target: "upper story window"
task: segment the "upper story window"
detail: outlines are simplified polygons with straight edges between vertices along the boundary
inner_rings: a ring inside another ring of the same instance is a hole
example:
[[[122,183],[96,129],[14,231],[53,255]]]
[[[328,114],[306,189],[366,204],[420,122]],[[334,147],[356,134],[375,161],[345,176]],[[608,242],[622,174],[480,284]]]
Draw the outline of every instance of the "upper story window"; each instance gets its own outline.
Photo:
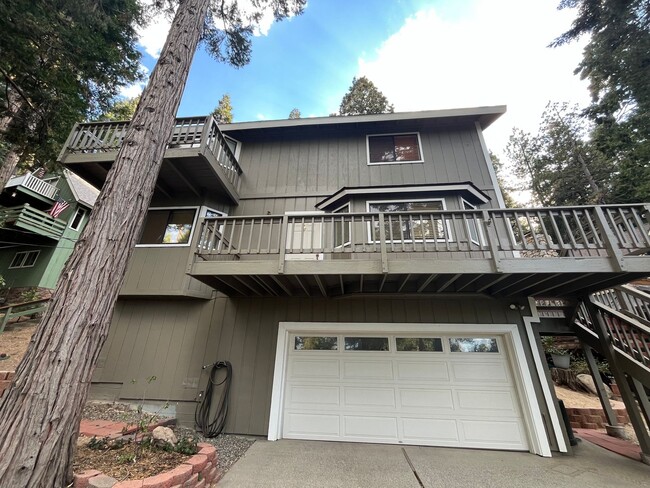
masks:
[[[82,223],[87,213],[87,210],[81,207],[78,207],[73,217],[70,222],[69,226],[71,229],[76,231],[80,229]]]
[[[12,261],[9,268],[22,268],[33,267],[40,252],[39,250],[33,250],[31,251],[27,251],[17,252]]]
[[[140,245],[159,246],[174,246],[189,245],[192,231],[196,218],[197,209],[193,207],[191,208],[153,208],[148,211],[143,230],[139,243]]]
[[[371,135],[367,136],[368,155],[368,164],[387,164],[423,162],[419,133],[402,133],[399,134]]]

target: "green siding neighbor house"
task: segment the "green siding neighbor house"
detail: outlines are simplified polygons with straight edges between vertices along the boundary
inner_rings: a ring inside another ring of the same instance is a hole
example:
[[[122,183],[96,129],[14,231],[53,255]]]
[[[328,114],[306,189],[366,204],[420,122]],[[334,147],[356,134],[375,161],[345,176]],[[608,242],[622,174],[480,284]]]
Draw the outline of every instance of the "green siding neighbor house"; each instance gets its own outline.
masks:
[[[482,133],[506,111],[504,106],[387,114],[236,123],[218,126],[210,116],[178,119],[165,153],[153,198],[137,247],[132,255],[105,346],[98,359],[91,390],[91,398],[124,401],[141,399],[145,385],[147,402],[169,403],[180,422],[192,425],[198,400],[207,387],[209,365],[228,360],[234,366],[226,432],[288,438],[520,450],[545,456],[570,450],[559,407],[553,392],[540,341],[539,297],[559,298],[574,307],[580,296],[650,274],[650,223],[645,205],[525,209],[505,209]],[[128,122],[78,124],[74,127],[60,156],[61,163],[100,188],[126,133]]]
[[[0,229],[0,272],[9,288],[35,287],[53,289],[66,261],[70,255],[81,232],[85,226],[99,191],[70,171],[65,170],[61,176],[39,178],[29,173],[11,179],[0,196],[0,221],[3,225]],[[49,212],[57,202],[67,202],[67,207],[54,218]]]

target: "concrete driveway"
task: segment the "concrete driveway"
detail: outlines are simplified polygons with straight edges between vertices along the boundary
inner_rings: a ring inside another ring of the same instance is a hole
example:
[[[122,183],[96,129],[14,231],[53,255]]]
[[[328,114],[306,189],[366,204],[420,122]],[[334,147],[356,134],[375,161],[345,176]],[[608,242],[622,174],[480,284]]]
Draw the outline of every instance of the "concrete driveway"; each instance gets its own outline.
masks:
[[[559,456],[549,459],[525,453],[496,451],[329,442],[282,440],[271,442],[261,440],[256,442],[217,485],[221,488],[273,487],[291,488],[326,487],[411,488],[478,488],[524,487],[529,488],[573,488],[580,487],[597,488],[650,486],[650,466],[623,457],[586,442],[577,445],[575,456]]]

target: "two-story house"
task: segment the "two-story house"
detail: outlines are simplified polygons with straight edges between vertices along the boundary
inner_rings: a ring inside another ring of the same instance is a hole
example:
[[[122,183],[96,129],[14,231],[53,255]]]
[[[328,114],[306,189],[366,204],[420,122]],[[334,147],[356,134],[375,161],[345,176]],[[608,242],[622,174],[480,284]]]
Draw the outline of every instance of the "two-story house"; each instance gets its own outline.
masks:
[[[38,288],[53,289],[67,259],[72,253],[74,245],[87,222],[92,208],[100,191],[66,169],[61,175],[38,177],[30,173],[15,177],[9,180],[4,190],[0,194],[0,237],[1,242],[0,255],[0,275],[4,278],[7,288]]]
[[[505,111],[503,106],[451,110],[236,123],[218,126],[210,117],[179,119],[168,147],[143,232],[131,260],[110,331],[93,380],[92,398],[128,401],[142,398],[146,377],[158,377],[146,390],[146,401],[170,401],[179,420],[192,423],[197,400],[209,381],[205,365],[228,360],[233,368],[226,432],[285,438],[523,450],[545,456],[568,449],[563,422],[549,381],[535,323],[540,321],[532,296],[576,297],[650,273],[650,259],[642,255],[650,247],[648,215],[643,205],[516,210],[504,208],[482,132]],[[98,123],[76,125],[61,155],[61,161],[91,183],[102,185],[128,123]]]

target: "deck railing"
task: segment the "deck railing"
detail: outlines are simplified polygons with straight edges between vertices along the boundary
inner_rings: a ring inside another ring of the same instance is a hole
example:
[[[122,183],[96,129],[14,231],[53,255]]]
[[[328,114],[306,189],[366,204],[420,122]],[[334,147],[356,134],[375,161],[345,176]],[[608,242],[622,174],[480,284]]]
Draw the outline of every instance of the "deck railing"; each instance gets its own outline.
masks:
[[[170,141],[167,146],[170,149],[176,149],[207,148],[213,155],[226,174],[226,177],[235,188],[239,189],[239,182],[242,170],[213,117],[206,117],[177,118]],[[74,128],[68,140],[59,157],[61,161],[67,153],[98,153],[116,151],[121,147],[130,123],[128,120],[121,122],[97,122],[77,124]]]
[[[13,178],[7,183],[7,187],[21,186],[47,198],[55,199],[58,192],[59,191],[57,187],[41,179],[34,176],[30,173],[26,173],[25,175]]]
[[[570,255],[609,257],[620,268],[625,254],[640,254],[650,250],[650,213],[644,205],[566,207],[531,209],[457,210],[451,211],[372,213],[316,213],[300,215],[277,215],[207,218],[202,221],[196,254],[203,259],[218,259],[222,256],[264,255],[268,254],[301,255],[305,258],[320,259],[340,254],[389,253],[425,253],[432,252],[465,253],[467,257],[483,257],[497,260],[512,257],[561,257]]]
[[[11,207],[0,209],[0,227],[16,227],[55,239],[57,239],[61,237],[66,227],[66,222],[54,218],[47,213],[37,209],[25,203],[23,206]]]

